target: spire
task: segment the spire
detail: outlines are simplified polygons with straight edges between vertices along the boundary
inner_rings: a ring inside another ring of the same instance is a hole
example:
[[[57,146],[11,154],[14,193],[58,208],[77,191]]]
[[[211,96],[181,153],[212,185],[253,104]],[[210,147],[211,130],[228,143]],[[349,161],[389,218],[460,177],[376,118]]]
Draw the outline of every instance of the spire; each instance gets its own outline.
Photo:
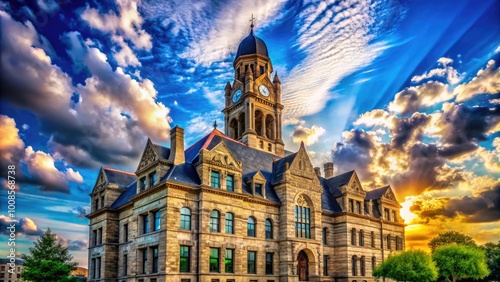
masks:
[[[255,17],[254,18],[253,13],[250,20],[251,24],[250,26],[252,31],[253,32]]]
[[[273,83],[281,83],[279,79],[277,71],[276,70],[275,75],[273,81]]]
[[[213,126],[215,131],[216,128],[217,130],[217,123],[215,119]]]
[[[231,85],[230,82],[227,82],[225,88],[225,90],[230,90],[231,89]]]

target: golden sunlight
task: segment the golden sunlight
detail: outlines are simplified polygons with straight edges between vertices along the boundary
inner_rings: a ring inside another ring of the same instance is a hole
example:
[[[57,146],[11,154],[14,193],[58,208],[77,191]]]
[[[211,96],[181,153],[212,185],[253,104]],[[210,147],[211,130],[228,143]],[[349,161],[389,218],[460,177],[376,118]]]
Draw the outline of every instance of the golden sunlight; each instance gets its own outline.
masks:
[[[415,214],[410,211],[410,207],[411,207],[415,199],[413,196],[409,196],[405,197],[405,202],[401,203],[402,207],[400,211],[400,214],[406,224],[410,223],[415,217],[416,219],[416,214]]]

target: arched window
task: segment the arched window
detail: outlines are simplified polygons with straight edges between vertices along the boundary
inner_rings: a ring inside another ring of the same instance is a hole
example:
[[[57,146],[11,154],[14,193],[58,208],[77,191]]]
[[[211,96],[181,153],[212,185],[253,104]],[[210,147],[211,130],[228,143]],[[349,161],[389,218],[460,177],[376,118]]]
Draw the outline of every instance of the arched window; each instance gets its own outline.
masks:
[[[351,231],[351,245],[356,245],[356,230],[354,227]]]
[[[234,139],[238,139],[239,135],[238,134],[238,121],[234,118],[233,118],[230,123],[229,126],[231,130],[231,132],[230,137]]]
[[[327,245],[327,229],[326,227],[322,229],[322,243],[325,245]]]
[[[274,133],[274,117],[271,115],[267,115],[265,121],[265,131],[266,137],[273,140],[274,138],[275,140]]]
[[[361,276],[365,276],[365,256],[361,256],[360,263],[360,272]]]
[[[257,131],[257,135],[262,136],[264,135],[264,127],[263,129],[264,116],[261,110],[256,110],[254,116],[255,128],[256,133]],[[263,144],[262,147],[260,148],[263,148]]]
[[[234,216],[232,213],[228,212],[227,214],[226,212],[225,223],[225,233],[230,234],[234,234]]]
[[[362,230],[360,230],[359,235],[359,246],[364,246],[364,231]]]
[[[191,212],[189,208],[183,207],[182,209],[181,207],[180,225],[180,229],[187,230],[191,230]]]
[[[256,236],[255,225],[255,219],[253,217],[249,217],[247,223],[247,236],[251,237],[255,237]]]
[[[210,232],[220,232],[220,216],[218,211],[217,210],[213,210],[210,214]]]
[[[297,200],[297,204],[294,211],[295,227],[295,231],[296,237],[303,238],[311,238],[310,225],[311,222],[310,217],[310,209],[306,200],[302,194]]]
[[[238,138],[240,138],[245,130],[246,126],[245,121],[245,113],[241,113],[238,118]]]
[[[357,276],[357,256],[353,256],[352,259],[351,263],[352,269],[352,276]]]
[[[268,219],[266,219],[265,224],[265,235],[266,239],[273,239],[273,231],[272,222]]]

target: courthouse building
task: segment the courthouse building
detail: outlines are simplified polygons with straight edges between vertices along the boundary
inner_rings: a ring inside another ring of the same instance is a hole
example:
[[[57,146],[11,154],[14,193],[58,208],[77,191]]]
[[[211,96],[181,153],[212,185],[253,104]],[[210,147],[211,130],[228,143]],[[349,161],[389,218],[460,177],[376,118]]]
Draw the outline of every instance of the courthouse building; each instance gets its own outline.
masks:
[[[282,138],[282,96],[287,94],[273,68],[266,45],[263,40],[255,36],[252,28],[250,34],[240,42],[234,62],[234,80],[225,87],[224,126],[224,133],[214,126],[213,131],[185,149],[184,130],[178,127],[171,129],[170,149],[148,141],[135,172],[128,172],[102,167],[91,195],[89,263],[89,281],[117,281],[153,282],[168,281],[191,282],[203,281],[212,282],[357,281],[374,281],[371,270],[383,261],[390,253],[404,249],[404,225],[399,215],[400,206],[389,186],[366,191],[354,171],[336,175],[332,162],[324,163],[323,170],[313,167],[303,143],[297,152],[286,152]]]

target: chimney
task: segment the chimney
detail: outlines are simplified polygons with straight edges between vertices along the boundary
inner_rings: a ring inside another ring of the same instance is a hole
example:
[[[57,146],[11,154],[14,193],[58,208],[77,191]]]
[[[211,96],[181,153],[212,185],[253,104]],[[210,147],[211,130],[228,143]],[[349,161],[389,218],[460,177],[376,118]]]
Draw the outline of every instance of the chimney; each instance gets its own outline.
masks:
[[[324,168],[325,178],[328,179],[333,177],[334,175],[334,166],[333,162],[326,162],[328,163],[324,163]]]
[[[321,176],[321,172],[320,167],[314,167],[314,170],[316,174],[318,177]]]
[[[184,129],[181,128],[177,126],[175,126],[170,132],[170,143],[171,141],[170,150],[169,161],[173,162],[174,165],[177,165],[185,163],[184,146]]]

